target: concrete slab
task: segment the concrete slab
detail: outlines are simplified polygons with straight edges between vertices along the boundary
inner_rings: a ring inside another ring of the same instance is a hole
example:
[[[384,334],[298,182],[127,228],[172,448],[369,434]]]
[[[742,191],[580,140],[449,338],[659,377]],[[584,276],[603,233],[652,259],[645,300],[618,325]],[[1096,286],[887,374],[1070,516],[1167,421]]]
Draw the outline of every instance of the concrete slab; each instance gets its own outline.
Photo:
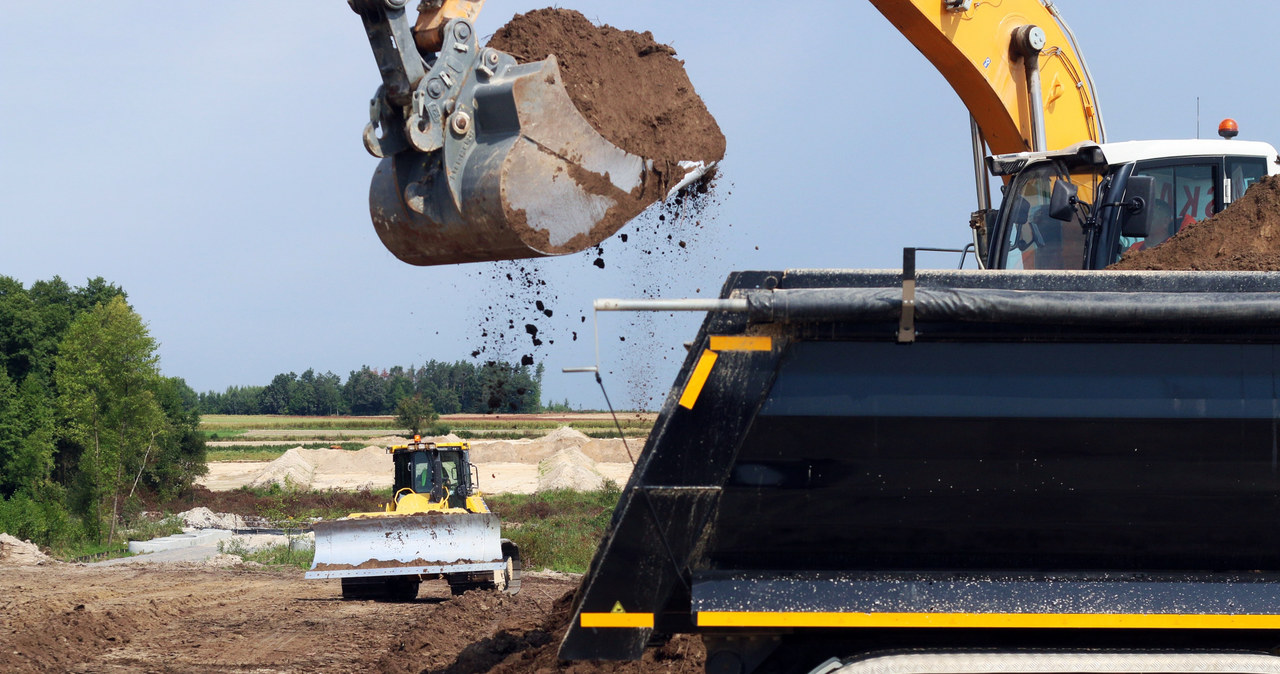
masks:
[[[206,545],[231,537],[232,532],[228,530],[214,529],[202,529],[200,530],[187,530],[183,533],[145,541],[131,541],[128,545],[128,551],[135,554],[152,553]]]

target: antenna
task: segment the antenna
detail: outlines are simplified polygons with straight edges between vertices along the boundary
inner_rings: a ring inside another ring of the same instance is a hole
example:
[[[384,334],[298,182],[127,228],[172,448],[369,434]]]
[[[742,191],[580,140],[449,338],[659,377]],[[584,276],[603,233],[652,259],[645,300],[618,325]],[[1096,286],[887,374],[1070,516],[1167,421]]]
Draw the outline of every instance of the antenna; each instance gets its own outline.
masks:
[[[1200,119],[1201,115],[1200,110],[1200,98],[1201,97],[1197,96],[1196,101],[1197,102],[1196,109],[1196,138],[1200,140]]]

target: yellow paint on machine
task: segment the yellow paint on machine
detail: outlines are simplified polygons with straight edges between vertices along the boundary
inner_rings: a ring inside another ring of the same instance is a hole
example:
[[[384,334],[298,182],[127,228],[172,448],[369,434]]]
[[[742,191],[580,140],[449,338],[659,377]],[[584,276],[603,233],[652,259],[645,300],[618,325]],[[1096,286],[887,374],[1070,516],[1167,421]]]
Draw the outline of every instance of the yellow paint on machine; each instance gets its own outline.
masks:
[[[1174,614],[1011,614],[989,613],[850,613],[828,612],[698,612],[696,620],[699,627],[876,628],[941,628],[1134,629],[1280,629],[1280,615]]]
[[[580,613],[580,625],[585,628],[654,628],[654,615],[650,613],[629,613],[623,612],[589,613]]]
[[[688,381],[678,404],[687,409],[692,409],[696,402],[705,384],[718,357],[714,351],[706,350],[701,355]]]
[[[733,351],[770,351],[772,347],[772,338],[767,336],[711,336],[709,349],[716,352]]]

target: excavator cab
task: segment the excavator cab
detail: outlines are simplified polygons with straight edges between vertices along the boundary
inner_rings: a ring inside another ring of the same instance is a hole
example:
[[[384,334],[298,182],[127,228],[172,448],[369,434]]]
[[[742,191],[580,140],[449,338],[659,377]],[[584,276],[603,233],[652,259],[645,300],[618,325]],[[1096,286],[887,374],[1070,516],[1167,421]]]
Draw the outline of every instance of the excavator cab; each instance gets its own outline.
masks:
[[[985,165],[994,177],[1008,178],[1003,205],[990,228],[990,246],[985,265],[992,269],[1053,270],[1098,270],[1115,263],[1124,253],[1153,247],[1169,239],[1188,224],[1213,216],[1241,197],[1246,189],[1268,175],[1280,173],[1275,147],[1267,143],[1252,141],[1196,139],[1107,143],[1081,142],[1058,151],[1013,153],[988,157]]]

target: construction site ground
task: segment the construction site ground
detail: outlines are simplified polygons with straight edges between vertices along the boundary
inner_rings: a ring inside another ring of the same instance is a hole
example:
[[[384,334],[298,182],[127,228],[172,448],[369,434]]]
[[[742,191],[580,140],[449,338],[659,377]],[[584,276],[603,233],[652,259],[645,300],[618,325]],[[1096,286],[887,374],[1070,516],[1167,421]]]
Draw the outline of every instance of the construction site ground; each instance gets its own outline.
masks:
[[[530,574],[517,597],[477,591],[455,599],[441,580],[424,584],[418,600],[409,604],[341,600],[338,581],[305,581],[300,571],[155,564],[102,567],[53,563],[45,566],[6,567],[0,575],[0,642],[4,671],[158,672],[250,671],[254,672],[485,671],[515,652],[489,653],[487,647],[499,633],[522,637],[540,625],[555,601],[575,586],[578,578],[562,574]],[[432,635],[430,648],[416,651],[414,663],[401,662],[394,656],[424,630]]]

